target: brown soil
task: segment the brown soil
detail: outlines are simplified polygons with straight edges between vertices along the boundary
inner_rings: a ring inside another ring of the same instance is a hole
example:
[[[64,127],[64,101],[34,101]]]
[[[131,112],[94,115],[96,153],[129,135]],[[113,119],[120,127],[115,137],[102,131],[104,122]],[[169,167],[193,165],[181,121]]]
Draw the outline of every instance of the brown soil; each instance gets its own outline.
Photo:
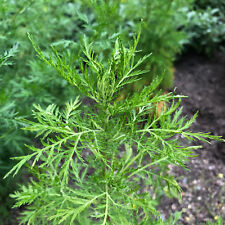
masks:
[[[183,190],[182,201],[180,204],[177,200],[164,198],[163,204],[160,208],[166,218],[173,212],[183,209],[186,211],[182,214],[181,224],[204,224],[208,220],[215,222],[220,214],[225,220],[225,143],[220,143],[212,142],[212,145],[203,144],[203,149],[197,151],[198,157],[192,159],[188,164],[189,172],[179,168],[171,168],[171,172],[176,176],[180,177],[179,182]],[[178,93],[189,96],[187,99],[183,99],[184,114],[190,117],[197,111],[199,111],[199,115],[195,123],[191,129],[195,131],[210,132],[213,134],[225,137],[225,54],[218,54],[209,59],[196,55],[190,54],[183,57],[176,63],[175,84]]]

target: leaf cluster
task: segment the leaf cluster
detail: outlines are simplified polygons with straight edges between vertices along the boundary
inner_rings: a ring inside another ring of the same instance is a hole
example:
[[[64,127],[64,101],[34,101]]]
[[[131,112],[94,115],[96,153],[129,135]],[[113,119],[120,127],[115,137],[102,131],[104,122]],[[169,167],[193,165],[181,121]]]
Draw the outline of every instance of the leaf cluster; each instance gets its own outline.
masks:
[[[207,54],[205,55],[210,56],[216,51],[224,51],[225,33],[225,17],[224,15],[225,5],[224,1],[219,1],[203,0],[201,1],[195,1],[194,8],[187,13],[187,25],[185,28],[190,40],[188,46],[193,48],[199,53]]]
[[[142,32],[142,36],[139,42],[139,49],[141,52],[137,59],[137,60],[151,52],[152,56],[151,60],[146,60],[142,65],[142,69],[150,69],[149,73],[147,73],[143,81],[135,84],[135,89],[140,89],[145,83],[149,83],[154,77],[165,73],[166,75],[161,85],[165,90],[173,87],[173,62],[177,53],[181,51],[182,46],[187,39],[187,36],[183,29],[186,25],[186,14],[183,9],[189,9],[192,4],[192,0],[159,1],[155,0],[137,0],[129,1],[111,0],[107,1],[99,0],[87,1],[83,0],[86,6],[90,7],[88,15],[85,10],[81,7],[79,14],[84,23],[84,31],[89,38],[89,42],[96,41],[98,46],[94,49],[104,56],[108,54],[113,46],[110,44],[110,40],[114,37],[119,35],[124,42],[129,42],[135,32],[137,34],[141,26]]]
[[[14,164],[10,158],[12,155],[10,149],[5,146],[9,146],[19,153],[21,153],[21,147],[26,140],[26,139],[21,133],[23,132],[18,132],[18,128],[20,127],[20,123],[15,118],[17,114],[15,111],[15,102],[12,102],[10,98],[12,91],[2,88],[0,90],[0,139],[1,149],[4,149],[4,151],[0,151],[0,175],[2,178],[5,174]],[[0,191],[0,210],[2,218],[8,218],[4,220],[6,222],[11,219],[8,216],[8,211],[13,203],[12,199],[9,199],[8,195],[15,190],[13,187],[13,183],[16,181],[11,178],[5,180],[1,180]],[[0,73],[2,76],[5,72],[5,68],[13,65],[13,61],[12,59],[18,52],[17,50],[18,46],[14,45],[13,47],[3,53],[3,55],[0,55]],[[4,87],[5,76],[0,77],[0,87]]]
[[[80,61],[80,67],[76,68],[53,48],[51,53],[46,57],[33,41],[34,47],[41,59],[56,70],[59,74],[89,98],[95,101],[94,106],[84,106],[78,97],[73,101],[68,102],[62,110],[52,104],[45,109],[36,104],[33,114],[36,121],[22,120],[28,125],[23,129],[37,133],[36,137],[40,138],[41,146],[27,146],[31,152],[24,156],[15,157],[14,159],[19,161],[6,176],[15,175],[25,163],[33,175],[28,185],[21,185],[21,190],[14,193],[12,197],[16,199],[15,208],[27,204],[27,209],[22,214],[21,224],[73,224],[152,224],[152,221],[158,221],[160,225],[159,213],[156,208],[157,204],[154,194],[158,189],[170,196],[179,197],[181,190],[175,178],[168,171],[168,164],[184,167],[189,157],[194,157],[194,150],[202,147],[193,145],[188,146],[182,145],[182,139],[208,141],[209,139],[220,140],[220,137],[204,133],[195,133],[190,131],[190,126],[195,120],[197,113],[189,120],[182,116],[182,108],[179,108],[181,96],[172,93],[164,94],[156,90],[163,78],[158,78],[139,92],[135,92],[124,100],[118,100],[123,87],[140,79],[146,71],[138,70],[139,65],[150,56],[139,59],[135,64],[136,48],[140,35],[138,35],[133,44],[126,48],[118,38],[116,42],[114,48],[106,66],[101,62],[93,51],[91,45],[84,42],[83,55]],[[162,101],[167,105],[158,116],[156,104]]]
[[[24,143],[31,143],[31,137],[28,133],[19,129],[21,123],[14,119],[17,117],[25,117],[29,118],[33,102],[46,106],[53,101],[59,105],[65,100],[76,93],[71,89],[66,81],[62,82],[56,75],[55,71],[36,60],[34,52],[26,33],[31,32],[35,35],[39,43],[43,48],[54,42],[71,37],[73,33],[73,27],[77,25],[76,21],[77,17],[72,17],[73,11],[73,7],[64,1],[54,1],[42,0],[38,1],[28,0],[22,0],[14,1],[0,0],[0,53],[0,118],[0,176],[3,177],[6,172],[14,165],[10,158],[16,155],[25,154]],[[17,181],[8,178],[7,180],[0,180],[0,224],[7,224],[7,221],[13,216],[9,216],[9,193],[14,191],[16,186],[11,184]],[[56,43],[58,48],[62,48],[63,44]]]

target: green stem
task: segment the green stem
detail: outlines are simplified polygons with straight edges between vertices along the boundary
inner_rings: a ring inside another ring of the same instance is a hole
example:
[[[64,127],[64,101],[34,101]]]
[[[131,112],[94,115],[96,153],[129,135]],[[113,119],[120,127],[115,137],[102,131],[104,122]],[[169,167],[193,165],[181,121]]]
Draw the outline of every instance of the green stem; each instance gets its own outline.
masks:
[[[138,158],[141,154],[142,153],[144,152],[139,152],[134,158],[130,160],[128,164],[123,168],[121,169],[120,173],[123,173],[126,169],[127,171],[127,167],[128,169],[130,165],[132,165],[135,160],[138,159]]]
[[[108,191],[108,187],[106,183],[106,204],[105,213],[104,220],[102,224],[102,225],[106,225],[108,214],[109,202]]]
[[[158,160],[144,166],[138,169],[129,175],[128,178],[129,178],[139,172],[145,169],[146,169],[146,168],[158,163],[167,159],[169,157],[167,156],[165,157],[164,157]]]

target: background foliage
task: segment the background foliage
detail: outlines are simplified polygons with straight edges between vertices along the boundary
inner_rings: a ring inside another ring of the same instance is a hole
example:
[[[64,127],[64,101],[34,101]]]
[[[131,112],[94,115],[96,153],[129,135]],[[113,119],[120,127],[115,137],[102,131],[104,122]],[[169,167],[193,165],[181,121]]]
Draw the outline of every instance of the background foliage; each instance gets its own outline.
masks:
[[[189,46],[193,47],[193,49],[199,53],[202,53],[210,56],[217,51],[224,51],[225,37],[225,13],[224,15],[225,7],[225,2],[222,0],[198,0],[200,1],[195,1],[194,5],[193,10],[187,12],[188,17],[187,18],[187,25],[185,29],[189,36]]]
[[[153,0],[135,0],[129,1],[111,0],[107,1],[101,0],[87,1],[83,0],[93,13],[86,16],[85,14],[80,14],[85,24],[85,30],[90,38],[90,40],[99,43],[97,50],[104,55],[107,55],[107,49],[112,48],[111,43],[111,38],[118,34],[124,42],[129,42],[131,39],[133,34],[138,32],[141,26],[142,32],[142,36],[138,47],[141,52],[140,57],[142,57],[150,52],[152,53],[151,60],[147,60],[142,66],[143,69],[150,69],[149,73],[146,75],[146,79],[139,85],[139,89],[145,82],[149,83],[155,75],[166,74],[164,81],[161,85],[165,90],[171,88],[173,85],[173,62],[177,53],[181,51],[183,42],[186,42],[187,37],[185,33],[181,28],[186,25],[186,14],[182,11],[191,7],[191,0],[181,0],[169,1],[165,0],[161,1]]]
[[[67,4],[62,1],[27,1],[23,0],[13,1],[9,1],[1,0],[0,7],[0,50],[3,55],[1,59],[1,65],[7,63],[7,66],[1,67],[0,90],[0,112],[1,118],[0,129],[1,133],[0,146],[0,176],[3,177],[6,172],[13,166],[10,157],[20,154],[24,154],[24,143],[30,142],[30,138],[26,132],[20,130],[20,124],[15,120],[15,116],[19,117],[21,116],[25,117],[31,114],[31,107],[34,102],[44,105],[48,104],[53,101],[60,105],[65,99],[69,99],[75,92],[71,91],[66,82],[62,82],[55,74],[54,70],[45,66],[33,58],[35,55],[30,42],[27,36],[26,32],[30,32],[34,34],[39,41],[38,42],[43,48],[53,42],[64,38],[72,34],[74,21],[70,16],[70,12],[67,12]],[[7,214],[8,210],[8,193],[17,187],[8,179],[4,181],[1,179],[0,197],[1,213],[1,218],[5,223],[8,218]],[[14,55],[13,64],[8,64],[5,59]]]

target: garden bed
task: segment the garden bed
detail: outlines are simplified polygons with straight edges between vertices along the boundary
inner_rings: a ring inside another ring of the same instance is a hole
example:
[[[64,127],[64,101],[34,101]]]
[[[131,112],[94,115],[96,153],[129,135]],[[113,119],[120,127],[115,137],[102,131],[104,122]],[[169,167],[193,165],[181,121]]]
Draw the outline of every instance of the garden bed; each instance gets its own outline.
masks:
[[[163,204],[161,208],[166,218],[171,213],[185,208],[187,210],[182,214],[181,224],[199,224],[203,223],[207,220],[215,221],[220,214],[224,219],[225,217],[225,144],[212,142],[212,145],[203,144],[203,149],[197,151],[198,157],[194,158],[189,162],[188,167],[191,171],[185,171],[178,168],[171,168],[172,173],[180,177],[179,182],[183,191],[181,203],[173,199],[163,199]],[[209,130],[212,134],[225,136],[225,85],[225,54],[216,54],[210,60],[201,56],[189,53],[176,62],[175,85],[177,88],[177,92],[189,97],[183,100],[182,104],[184,109],[183,113],[190,117],[197,111],[199,111],[198,118],[192,128],[195,131],[208,132]]]

